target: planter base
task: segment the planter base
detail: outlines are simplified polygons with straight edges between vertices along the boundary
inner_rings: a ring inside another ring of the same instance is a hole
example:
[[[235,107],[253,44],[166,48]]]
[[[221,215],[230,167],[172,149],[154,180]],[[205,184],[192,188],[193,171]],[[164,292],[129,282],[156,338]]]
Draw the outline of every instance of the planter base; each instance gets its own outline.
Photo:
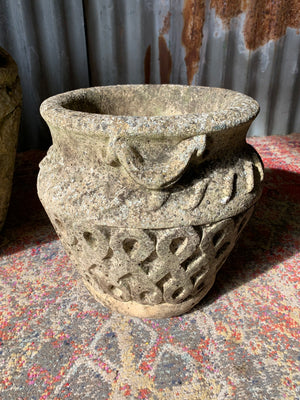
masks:
[[[193,297],[181,303],[177,304],[164,303],[156,305],[144,305],[134,301],[125,302],[117,300],[108,294],[102,293],[97,288],[97,290],[89,283],[84,278],[84,284],[92,295],[105,306],[111,310],[122,314],[140,318],[154,318],[159,319],[178,316],[191,310],[208,292],[214,284],[214,279],[206,283],[206,285],[198,296]]]
[[[191,310],[207,293],[213,285],[217,272],[225,262],[243,228],[252,214],[253,207],[240,215],[210,225],[199,227],[187,227],[159,230],[143,230],[106,227],[88,228],[87,224],[76,229],[66,228],[56,220],[52,221],[66,249],[81,275],[86,286],[93,296],[108,308],[123,314],[144,318],[162,318],[180,315]]]

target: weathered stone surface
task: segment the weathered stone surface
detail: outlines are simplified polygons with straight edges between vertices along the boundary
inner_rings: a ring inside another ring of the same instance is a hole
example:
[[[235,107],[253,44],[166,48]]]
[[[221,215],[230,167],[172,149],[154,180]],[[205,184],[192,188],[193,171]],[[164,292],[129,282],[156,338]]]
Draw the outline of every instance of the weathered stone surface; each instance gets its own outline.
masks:
[[[120,312],[141,317],[163,317],[181,314],[195,305],[213,285],[217,271],[225,261],[252,212],[254,205],[261,193],[263,177],[263,166],[257,152],[245,142],[246,133],[259,108],[254,100],[242,94],[222,89],[173,85],[128,85],[77,90],[52,97],[42,104],[41,113],[51,129],[53,145],[42,162],[38,182],[39,196],[67,251],[78,268],[88,289],[105,305]]]
[[[0,231],[4,223],[10,198],[16,151],[21,111],[21,101],[22,99],[21,88],[16,64],[10,55],[4,49],[0,48]]]

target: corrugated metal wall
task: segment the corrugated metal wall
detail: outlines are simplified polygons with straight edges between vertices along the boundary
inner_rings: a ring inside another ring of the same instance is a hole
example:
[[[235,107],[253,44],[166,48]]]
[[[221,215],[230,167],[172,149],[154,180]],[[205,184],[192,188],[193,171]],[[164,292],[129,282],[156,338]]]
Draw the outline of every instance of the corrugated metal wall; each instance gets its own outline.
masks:
[[[246,93],[258,100],[261,106],[261,112],[251,129],[250,135],[287,134],[300,129],[300,2],[295,0],[142,0],[0,0],[0,45],[9,51],[18,63],[24,95],[24,109],[19,149],[36,148],[46,148],[50,143],[49,133],[38,112],[41,101],[50,95],[75,88],[98,85],[136,83],[178,83],[226,87]]]
[[[19,149],[41,148],[45,149],[50,145],[51,141],[48,129],[39,114],[39,107],[42,100],[54,94],[75,88],[89,86],[87,55],[83,5],[81,0],[0,0],[0,46],[5,48],[14,58],[18,65],[23,93],[23,110],[19,143]]]

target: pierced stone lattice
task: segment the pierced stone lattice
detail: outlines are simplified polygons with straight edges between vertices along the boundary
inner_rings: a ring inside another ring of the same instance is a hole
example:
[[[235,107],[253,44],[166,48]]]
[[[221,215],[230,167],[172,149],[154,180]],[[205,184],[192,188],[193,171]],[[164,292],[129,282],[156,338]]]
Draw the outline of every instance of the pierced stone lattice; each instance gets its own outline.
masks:
[[[55,225],[65,245],[69,250],[71,256],[77,253],[75,258],[79,259],[78,267],[84,279],[97,290],[104,292],[121,301],[135,301],[142,304],[180,303],[198,294],[215,279],[216,273],[225,261],[234,246],[238,236],[252,214],[252,208],[236,217],[226,219],[210,225],[153,230],[131,229],[96,226],[87,225],[84,229],[82,223],[78,229],[74,228],[74,235],[68,243],[61,223],[56,220]]]

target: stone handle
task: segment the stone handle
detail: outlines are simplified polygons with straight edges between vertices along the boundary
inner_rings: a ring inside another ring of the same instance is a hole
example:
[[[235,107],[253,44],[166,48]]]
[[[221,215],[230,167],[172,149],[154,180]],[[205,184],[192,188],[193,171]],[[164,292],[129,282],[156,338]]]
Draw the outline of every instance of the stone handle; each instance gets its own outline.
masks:
[[[205,135],[202,135],[182,140],[173,150],[171,154],[153,162],[153,160],[148,160],[144,158],[138,153],[134,147],[127,143],[126,139],[119,138],[114,144],[115,153],[119,161],[124,168],[133,180],[139,184],[149,189],[157,190],[169,187],[179,180],[186,170],[192,158],[195,157],[200,158],[205,150],[206,144],[206,139]]]

